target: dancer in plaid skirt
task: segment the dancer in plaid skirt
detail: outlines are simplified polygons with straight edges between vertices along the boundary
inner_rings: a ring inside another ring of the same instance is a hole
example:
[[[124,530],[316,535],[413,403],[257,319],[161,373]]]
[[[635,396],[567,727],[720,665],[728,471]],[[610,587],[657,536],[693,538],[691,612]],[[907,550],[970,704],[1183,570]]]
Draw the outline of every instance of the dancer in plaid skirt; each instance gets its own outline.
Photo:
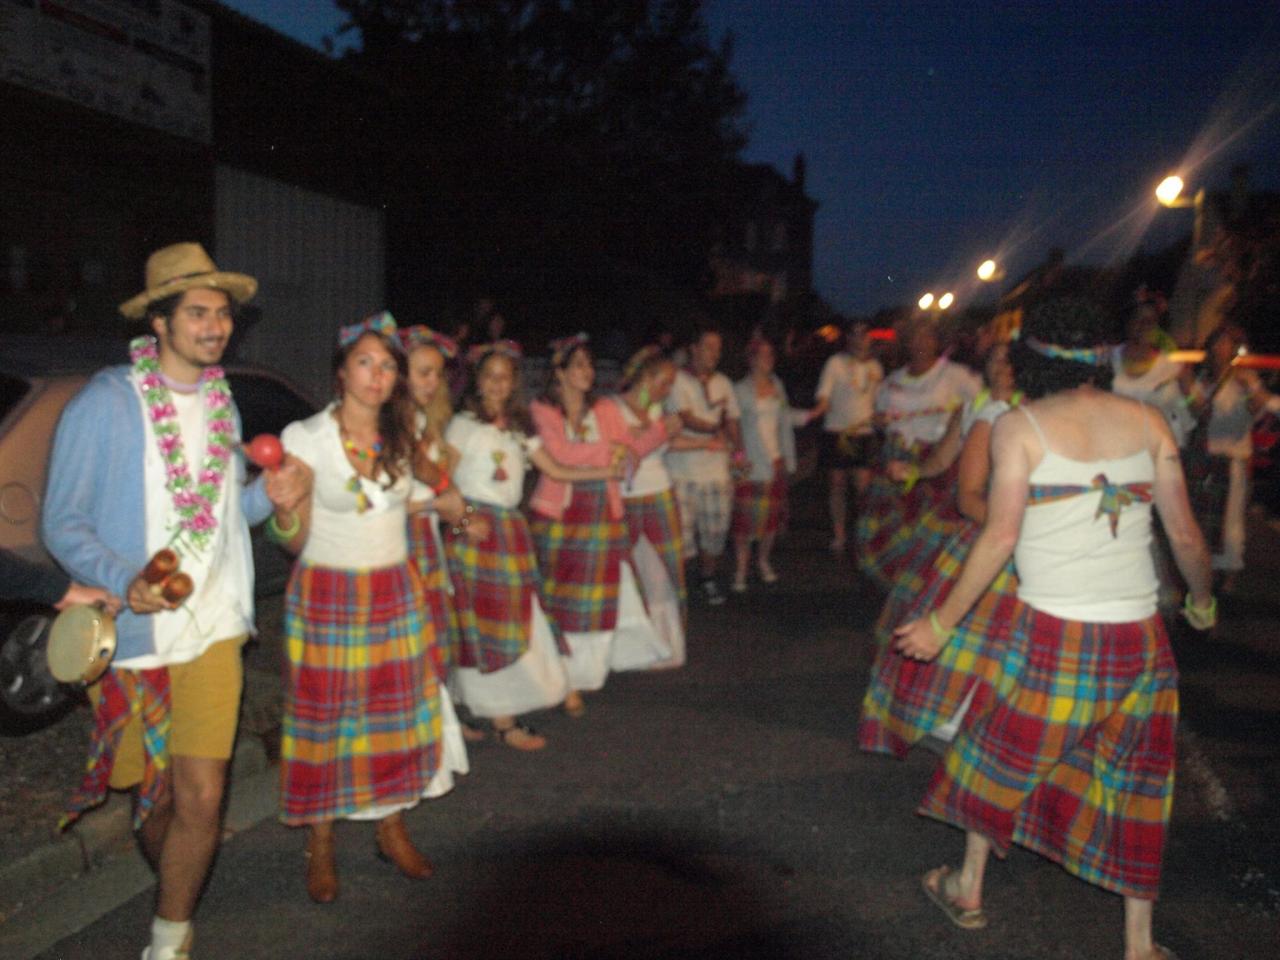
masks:
[[[884,589],[889,589],[912,548],[912,529],[926,510],[951,498],[946,476],[913,484],[909,489],[886,474],[885,464],[898,459],[918,464],[944,435],[951,414],[980,391],[980,380],[974,373],[942,356],[935,319],[922,315],[913,319],[903,331],[908,353],[908,363],[891,374],[882,384],[875,401],[876,419],[887,433],[879,467],[875,470],[860,510],[856,526],[857,556],[860,569]]]
[[[1125,960],[1157,960],[1171,955],[1152,941],[1152,920],[1172,796],[1178,676],[1156,605],[1157,582],[1150,556],[1151,502],[1155,502],[1188,588],[1187,619],[1202,629],[1215,621],[1208,552],[1190,511],[1176,443],[1164,418],[1155,409],[1109,392],[1105,316],[1084,300],[1063,298],[1034,306],[1012,355],[1018,382],[1033,400],[1000,420],[992,433],[992,471],[987,518],[953,590],[935,610],[897,630],[897,648],[907,656],[929,661],[947,641],[953,629],[1014,552],[1023,607],[1015,621],[991,701],[968,717],[934,777],[920,811],[967,830],[963,866],[932,869],[921,878],[924,891],[952,922],[966,929],[986,926],[981,894],[985,867],[992,849],[1002,856],[1012,842],[1034,849],[1085,880],[1125,897],[1124,950]]]
[[[741,414],[740,432],[747,459],[746,473],[735,482],[732,529],[735,552],[735,573],[730,590],[744,594],[752,542],[758,543],[757,566],[761,581],[768,585],[779,579],[771,564],[772,549],[779,531],[785,523],[787,507],[787,476],[795,472],[796,463],[793,415],[782,381],[774,374],[775,352],[772,344],[762,339],[753,339],[747,346],[749,373],[734,386]],[[807,413],[801,412],[799,416],[807,422]]]
[[[466,752],[448,696],[437,673],[436,637],[418,576],[408,554],[406,505],[410,494],[413,441],[405,383],[405,360],[392,318],[385,311],[340,331],[334,366],[338,400],[310,418],[288,425],[281,438],[286,448],[315,472],[312,496],[294,513],[275,512],[270,531],[299,557],[287,591],[284,637],[289,668],[281,748],[281,818],[286,824],[309,826],[307,889],[312,900],[329,903],[337,896],[334,820],[375,820],[378,852],[409,878],[427,878],[433,868],[410,840],[401,814],[424,798],[451,790],[454,773],[467,771]]]
[[[862,709],[858,743],[865,750],[902,756],[926,734],[949,741],[974,696],[984,696],[1003,651],[1007,614],[1015,603],[1016,579],[1010,562],[968,616],[958,626],[939,657],[928,663],[907,659],[892,647],[893,628],[945,600],[985,517],[991,428],[996,419],[1021,399],[1014,386],[1007,344],[998,344],[989,350],[983,369],[987,386],[955,416],[942,441],[917,469],[922,477],[941,474],[959,457],[956,503],[925,513],[913,539],[922,544],[923,561],[907,564],[896,580],[875,627],[876,657]],[[905,462],[889,463],[888,474],[901,481],[910,478],[915,471]],[[934,530],[941,531],[942,541],[935,539]]]
[[[707,437],[690,437],[680,433],[672,415],[668,415],[669,440],[641,457],[624,482],[622,490],[632,565],[639,579],[649,617],[658,632],[667,655],[656,667],[667,668],[682,666],[686,658],[687,597],[682,526],[672,481],[666,468],[664,455],[668,449],[705,448],[712,441]],[[628,428],[642,432],[662,419],[662,406],[671,390],[678,366],[655,345],[640,349],[623,368],[623,392],[614,399]]]
[[[645,610],[628,557],[629,545],[619,482],[614,479],[567,484],[543,473],[530,501],[531,522],[549,613],[564,634],[570,651],[566,666],[572,689],[563,706],[575,718],[586,710],[580,692],[601,689],[614,661],[632,668],[646,667],[664,658],[664,649]],[[551,374],[543,398],[531,404],[531,414],[545,450],[562,464],[588,466],[632,465],[667,439],[667,426],[661,419],[635,435],[626,425],[616,404],[594,398],[594,361],[584,333],[551,343]]]
[[[532,536],[518,505],[522,497],[525,473],[530,463],[555,479],[570,482],[603,480],[621,473],[622,463],[593,467],[568,467],[553,459],[534,432],[521,396],[518,366],[520,348],[509,340],[475,347],[476,374],[462,411],[451,420],[444,437],[454,463],[452,481],[467,500],[465,516],[445,532],[462,635],[455,678],[459,699],[478,716],[491,718],[497,739],[518,750],[539,750],[547,745],[544,737],[516,721],[516,715],[562,703],[571,691],[564,659],[571,653],[560,632],[548,618]],[[489,528],[482,539],[471,536],[471,526],[482,521]]]

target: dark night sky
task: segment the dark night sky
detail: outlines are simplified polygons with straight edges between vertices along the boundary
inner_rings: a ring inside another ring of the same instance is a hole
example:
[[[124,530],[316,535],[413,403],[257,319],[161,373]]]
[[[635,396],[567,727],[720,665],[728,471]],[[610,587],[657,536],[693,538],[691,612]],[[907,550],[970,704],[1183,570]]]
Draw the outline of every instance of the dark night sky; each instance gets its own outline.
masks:
[[[1070,261],[1105,263],[1126,256],[1141,244],[1156,248],[1190,229],[1190,212],[1159,209],[1150,192],[1163,175],[1177,168],[1189,184],[1224,189],[1231,164],[1247,162],[1256,188],[1280,189],[1280,4],[1267,0],[1188,3],[1091,0],[989,4],[899,0],[709,0],[708,19],[713,40],[730,30],[736,35],[732,68],[750,97],[745,118],[752,136],[744,158],[772,163],[789,176],[797,150],[808,156],[808,192],[820,203],[815,238],[815,286],[841,311],[859,313],[913,301],[925,290],[955,289],[963,301],[991,295],[970,278],[978,261],[996,255],[1011,279],[1040,261],[1052,246],[1064,247]],[[341,16],[323,0],[225,0],[231,6],[309,44],[335,31]]]

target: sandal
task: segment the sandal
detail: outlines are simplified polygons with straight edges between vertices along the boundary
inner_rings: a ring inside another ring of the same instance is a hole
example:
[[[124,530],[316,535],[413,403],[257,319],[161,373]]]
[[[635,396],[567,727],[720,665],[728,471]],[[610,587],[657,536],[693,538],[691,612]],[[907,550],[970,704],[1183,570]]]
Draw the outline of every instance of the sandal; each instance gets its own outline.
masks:
[[[538,734],[531,727],[518,723],[516,723],[509,727],[501,728],[495,725],[493,729],[496,738],[500,743],[522,751],[535,751],[543,749],[547,743],[546,738]]]
[[[948,866],[941,866],[925,873],[921,879],[921,887],[928,898],[941,909],[944,915],[956,926],[962,929],[971,930],[984,929],[988,923],[987,914],[980,908],[966,908],[959,905],[947,896],[945,889],[945,881],[952,873],[952,868]]]
[[[579,718],[585,715],[586,709],[585,703],[580,693],[576,691],[572,691],[563,702],[563,708],[566,715],[572,718]]]
[[[463,739],[468,742],[479,742],[487,739],[487,735],[483,729],[474,723],[466,721],[462,721],[460,725]]]

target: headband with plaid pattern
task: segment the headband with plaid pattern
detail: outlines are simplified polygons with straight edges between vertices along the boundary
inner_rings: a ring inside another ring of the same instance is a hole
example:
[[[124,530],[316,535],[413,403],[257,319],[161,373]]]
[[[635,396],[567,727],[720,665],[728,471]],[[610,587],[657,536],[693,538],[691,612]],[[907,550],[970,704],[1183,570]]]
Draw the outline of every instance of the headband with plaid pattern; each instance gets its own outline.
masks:
[[[454,359],[459,353],[458,345],[455,340],[424,325],[419,324],[399,329],[399,338],[402,346],[406,353],[410,352],[418,346],[431,346],[438,350],[446,360]]]
[[[389,311],[383,310],[367,316],[355,324],[338,327],[337,340],[340,347],[348,346],[356,341],[366,333],[374,333],[389,338],[396,347],[400,345],[395,320]]]

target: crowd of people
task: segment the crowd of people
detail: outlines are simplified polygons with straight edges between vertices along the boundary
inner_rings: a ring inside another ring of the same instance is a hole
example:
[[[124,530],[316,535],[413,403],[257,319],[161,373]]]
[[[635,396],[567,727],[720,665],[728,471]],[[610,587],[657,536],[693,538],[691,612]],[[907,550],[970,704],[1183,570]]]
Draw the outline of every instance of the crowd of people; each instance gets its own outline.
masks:
[[[1136,310],[1123,345],[1111,347],[1106,316],[1084,299],[1050,298],[1028,311],[1020,340],[991,347],[980,376],[949,358],[933,318],[917,315],[899,331],[906,363],[886,376],[861,322],[823,369],[812,409],[793,409],[767,340],[752,337],[739,383],[719,372],[723,341],[715,329],[697,330],[683,365],[655,344],[630,358],[615,395],[599,395],[590,341],[583,333],[552,341],[546,389],[526,403],[519,344],[499,337],[465,351],[443,333],[377,313],[336,331],[331,402],[283,431],[284,459],[248,481],[235,404],[219,363],[253,278],[219,270],[197,244],[178,244],[151,255],[144,291],[120,308],[150,330],[132,343],[131,364],[101,371],[69,405],[56,432],[42,526],[45,543],[71,577],[48,586],[49,596],[104,602],[119,610],[117,659],[92,693],[96,718],[90,765],[70,816],[98,803],[108,788],[136,788],[135,827],[160,880],[147,960],[189,956],[195,903],[212,862],[242,683],[240,647],[254,630],[248,524],[266,521],[269,536],[297,558],[286,596],[283,644],[287,670],[281,749],[281,821],[305,829],[306,894],[323,904],[339,896],[336,820],[373,821],[376,850],[407,878],[427,878],[433,867],[407,833],[404,811],[449,791],[469,766],[466,742],[490,739],[521,752],[549,746],[524,717],[553,706],[579,718],[613,671],[675,668],[685,663],[688,595],[722,605],[720,560],[733,537],[732,593],[747,591],[753,553],[760,582],[777,582],[772,549],[785,524],[798,427],[822,417],[819,465],[828,473],[832,552],[854,551],[857,567],[887,594],[857,737],[863,749],[901,756],[928,736],[950,745],[920,811],[966,830],[963,865],[928,871],[922,889],[961,928],[983,927],[983,871],[989,854],[1021,843],[1125,899],[1128,960],[1165,955],[1150,936],[1172,785],[1177,675],[1157,607],[1162,577],[1198,628],[1214,623],[1211,564],[1229,577],[1242,566],[1248,427],[1257,412],[1280,405],[1254,375],[1233,365],[1243,334],[1227,327],[1210,341],[1202,374],[1166,360],[1146,304]],[[174,550],[197,587],[185,600],[166,600],[141,573],[159,548]],[[1211,562],[1187,490],[1217,515],[1221,544]]]

